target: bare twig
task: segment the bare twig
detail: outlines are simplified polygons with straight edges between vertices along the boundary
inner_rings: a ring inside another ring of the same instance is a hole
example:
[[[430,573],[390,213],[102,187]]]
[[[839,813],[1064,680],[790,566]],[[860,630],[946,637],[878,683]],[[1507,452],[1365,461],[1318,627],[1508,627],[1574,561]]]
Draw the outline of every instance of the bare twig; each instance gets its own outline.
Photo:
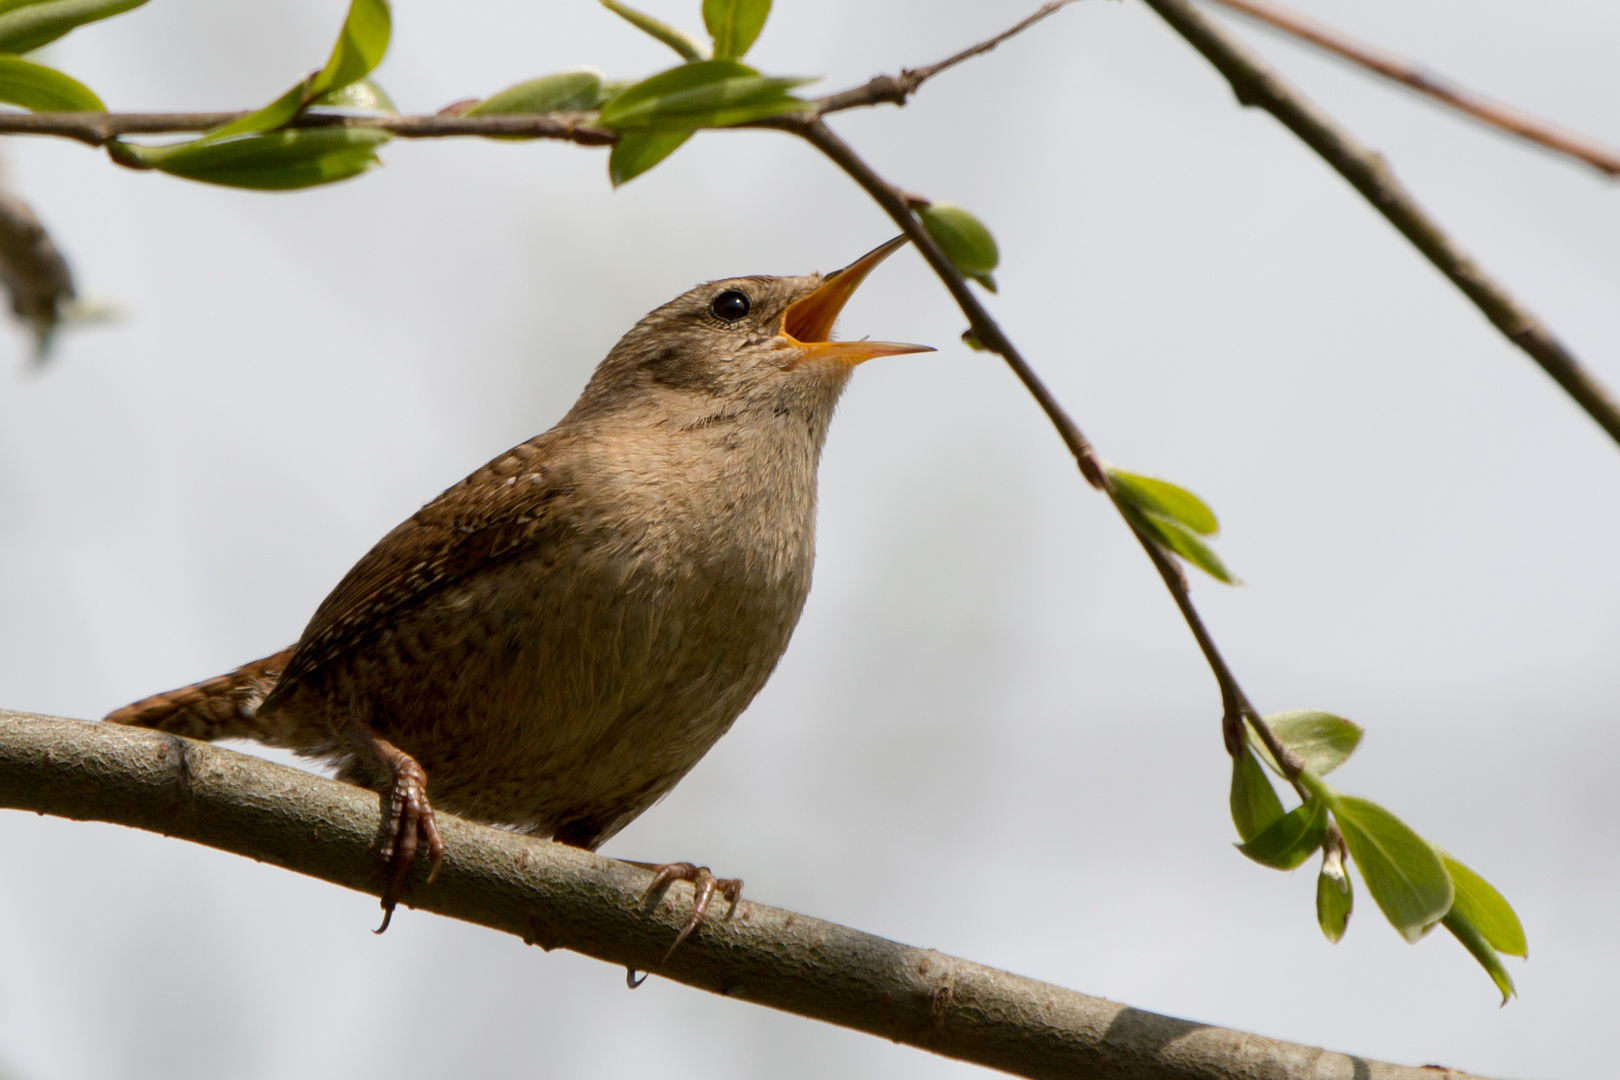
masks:
[[[1614,441],[1620,444],[1620,403],[1542,323],[1492,278],[1426,214],[1395,177],[1383,157],[1363,145],[1257,57],[1242,42],[1186,0],[1144,0],[1156,12],[1215,66],[1230,84],[1240,104],[1264,108],[1285,125],[1351,183],[1382,214],[1473,302],[1497,329],[1541,366]]]
[[[1620,151],[1460,86],[1409,59],[1374,48],[1339,31],[1289,9],[1263,0],[1210,0],[1212,2],[1298,38],[1466,114],[1483,123],[1581,161],[1610,176],[1620,176]]]
[[[862,86],[821,98],[815,104],[819,115],[884,103],[902,105],[927,80],[942,72],[967,60],[990,51],[995,47],[1076,0],[1052,0],[1029,16],[1002,32],[936,63],[915,69],[903,69],[898,76],[878,75]]]
[[[1217,681],[1222,697],[1222,733],[1227,752],[1235,758],[1246,752],[1243,741],[1243,727],[1245,720],[1283,771],[1284,776],[1303,800],[1307,795],[1298,778],[1305,765],[1296,752],[1282,743],[1258,711],[1253,707],[1218,648],[1191,599],[1185,574],[1173,556],[1152,538],[1142,533],[1122,510],[1121,515],[1132,528],[1134,533],[1166,585]]]
[[[661,904],[642,902],[652,874],[616,860],[439,815],[448,853],[435,884],[419,871],[410,895],[411,906],[518,936],[547,950],[560,947],[727,996],[860,1030],[946,1056],[1033,1078],[1090,1077],[1099,1080],[1439,1080],[1480,1080],[1462,1073],[1391,1065],[1154,1014],[743,899],[732,919],[708,921],[666,961],[661,959],[686,917],[690,887],[678,883]],[[80,820],[109,822],[174,836],[261,861],[376,896],[385,882],[374,846],[382,815],[377,794],[225,749],[145,730],[0,711],[0,806]]]

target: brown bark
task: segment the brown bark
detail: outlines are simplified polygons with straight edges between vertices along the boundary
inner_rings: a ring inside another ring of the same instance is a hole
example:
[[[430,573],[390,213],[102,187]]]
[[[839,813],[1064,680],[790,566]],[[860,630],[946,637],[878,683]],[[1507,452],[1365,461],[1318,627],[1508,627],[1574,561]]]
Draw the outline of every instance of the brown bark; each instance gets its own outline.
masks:
[[[733,919],[708,922],[666,962],[661,959],[686,915],[691,888],[676,884],[663,903],[642,904],[651,873],[615,860],[440,815],[448,852],[438,880],[428,886],[419,872],[406,896],[407,905],[503,931],[544,948],[565,948],[727,996],[860,1030],[947,1056],[1034,1078],[1084,1077],[1111,1080],[1471,1080],[1463,1072],[1386,1064],[1147,1012],[743,899]],[[386,881],[374,847],[380,821],[380,798],[373,793],[211,745],[156,732],[0,710],[0,806],[145,829],[246,856],[376,896]]]

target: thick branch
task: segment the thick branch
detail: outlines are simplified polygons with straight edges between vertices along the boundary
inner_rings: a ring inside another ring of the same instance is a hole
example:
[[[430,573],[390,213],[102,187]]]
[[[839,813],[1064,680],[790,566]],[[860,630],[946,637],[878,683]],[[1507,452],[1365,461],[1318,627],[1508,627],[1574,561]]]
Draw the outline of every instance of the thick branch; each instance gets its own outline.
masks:
[[[448,852],[439,880],[428,886],[419,874],[409,899],[415,907],[513,934],[547,949],[562,947],[729,996],[875,1034],[947,1056],[1030,1077],[1124,1080],[1472,1080],[1464,1073],[1386,1064],[1149,1013],[745,900],[732,920],[708,923],[665,963],[660,959],[684,918],[691,891],[683,884],[648,912],[640,901],[651,874],[618,861],[440,815]],[[383,883],[373,846],[381,819],[379,799],[372,793],[228,750],[156,732],[0,711],[0,806],[145,829],[246,856],[375,896]]]
[[[1261,107],[1272,114],[1330,164],[1474,303],[1498,330],[1539,364],[1616,442],[1620,444],[1620,405],[1548,329],[1490,276],[1425,213],[1395,177],[1383,158],[1363,145],[1259,59],[1234,36],[1186,0],[1144,0],[1152,8],[1221,72],[1242,104]]]
[[[1460,86],[1409,59],[1379,50],[1285,7],[1262,0],[1212,0],[1210,1],[1309,43],[1459,111],[1483,123],[1585,163],[1610,176],[1620,176],[1620,151]]]

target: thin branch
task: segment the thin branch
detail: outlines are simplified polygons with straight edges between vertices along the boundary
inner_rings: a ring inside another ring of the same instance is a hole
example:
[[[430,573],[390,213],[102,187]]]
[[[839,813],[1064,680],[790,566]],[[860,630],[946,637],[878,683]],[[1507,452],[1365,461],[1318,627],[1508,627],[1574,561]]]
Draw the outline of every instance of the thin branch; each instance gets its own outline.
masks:
[[[500,135],[569,141],[585,145],[608,145],[617,141],[617,133],[594,127],[594,112],[558,112],[541,114],[507,114],[459,116],[448,113],[400,116],[303,113],[286,126],[295,127],[353,126],[389,131],[402,138],[427,138]],[[32,134],[65,137],[98,147],[121,135],[173,134],[203,131],[237,120],[248,112],[176,113],[17,112],[0,111],[0,134]],[[878,76],[862,86],[812,102],[818,114],[890,102],[900,104],[929,78],[991,49],[1077,0],[1052,0],[1014,26],[944,60],[918,69],[903,70],[899,76]]]
[[[1223,737],[1228,753],[1235,758],[1245,752],[1242,731],[1245,720],[1281,768],[1285,777],[1303,799],[1307,793],[1297,779],[1305,764],[1294,750],[1284,745],[1258,711],[1253,707],[1218,648],[1191,599],[1185,573],[1180,565],[1157,541],[1139,531],[1122,510],[1121,515],[1132,528],[1138,540],[1159,573],[1195,639],[1220,688],[1223,710],[1222,725]]]
[[[652,874],[616,860],[439,815],[448,850],[439,878],[430,886],[420,871],[410,896],[411,906],[518,936],[547,950],[560,947],[731,997],[877,1035],[950,1057],[1033,1078],[1089,1077],[1095,1080],[1328,1080],[1480,1080],[1459,1072],[1391,1065],[1154,1014],[743,899],[732,919],[707,923],[665,963],[661,958],[685,918],[692,894],[683,883],[650,907],[641,900]],[[0,807],[145,829],[256,859],[374,896],[384,883],[374,846],[382,816],[377,794],[225,749],[145,730],[0,711]]]
[[[1309,43],[1411,89],[1488,125],[1586,163],[1607,175],[1620,177],[1620,151],[1463,87],[1428,70],[1415,61],[1374,48],[1324,24],[1266,0],[1210,0],[1212,2]]]
[[[956,300],[977,340],[987,349],[1000,355],[1035,399],[1066,444],[1087,482],[1115,498],[1113,487],[1087,439],[990,314],[959,271],[913,213],[907,195],[884,180],[819,118],[793,116],[758,122],[797,134],[819,149],[870,194],[912,241]],[[1150,558],[1186,622],[1218,683],[1223,703],[1223,733],[1230,753],[1241,753],[1241,723],[1246,718],[1280,763],[1298,773],[1296,756],[1279,742],[1249,701],[1193,604],[1184,573],[1176,562],[1156,541],[1137,530],[1116,500],[1115,504]]]
[[[990,51],[1006,40],[1018,34],[1076,0],[1053,0],[1003,32],[936,63],[915,69],[903,69],[898,76],[878,75],[862,86],[821,98],[815,104],[818,115],[886,103],[901,105],[925,82],[936,75],[967,60]]]
[[[443,114],[413,115],[304,113],[286,125],[292,127],[359,127],[388,131],[401,138],[433,138],[471,136],[511,136],[568,141],[584,145],[609,145],[617,141],[616,133],[593,127],[596,114],[583,112],[558,112],[538,114],[508,114],[461,116]],[[247,115],[245,111],[205,113],[178,113],[12,112],[0,112],[0,134],[50,135],[69,138],[97,147],[120,135],[187,133],[208,130]]]
[[[1087,481],[1100,490],[1108,490],[1108,481],[1091,445],[980,302],[962,276],[913,213],[904,194],[877,175],[853,150],[828,128],[820,118],[791,115],[756,122],[755,126],[771,127],[797,134],[818,148],[874,198],[905,233],[930,264],[955,299],[982,345],[1002,356],[1041,407],[1076,460]]]
[[[1241,41],[1186,0],[1144,0],[1154,10],[1226,77],[1241,105],[1261,107],[1273,115],[1329,163],[1473,302],[1497,329],[1541,366],[1616,443],[1620,443],[1620,403],[1542,323],[1492,278],[1426,214],[1394,176],[1384,158],[1363,145],[1257,57]]]

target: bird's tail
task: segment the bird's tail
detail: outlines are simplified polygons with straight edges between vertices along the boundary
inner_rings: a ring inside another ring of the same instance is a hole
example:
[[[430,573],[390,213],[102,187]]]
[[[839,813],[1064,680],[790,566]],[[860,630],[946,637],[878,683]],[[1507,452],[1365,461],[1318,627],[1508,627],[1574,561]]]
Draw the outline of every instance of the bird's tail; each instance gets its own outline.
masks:
[[[263,739],[265,735],[256,718],[259,707],[274,688],[296,648],[290,647],[273,655],[244,665],[229,673],[193,685],[148,697],[110,713],[104,720],[111,723],[150,728],[205,741],[230,738]]]

